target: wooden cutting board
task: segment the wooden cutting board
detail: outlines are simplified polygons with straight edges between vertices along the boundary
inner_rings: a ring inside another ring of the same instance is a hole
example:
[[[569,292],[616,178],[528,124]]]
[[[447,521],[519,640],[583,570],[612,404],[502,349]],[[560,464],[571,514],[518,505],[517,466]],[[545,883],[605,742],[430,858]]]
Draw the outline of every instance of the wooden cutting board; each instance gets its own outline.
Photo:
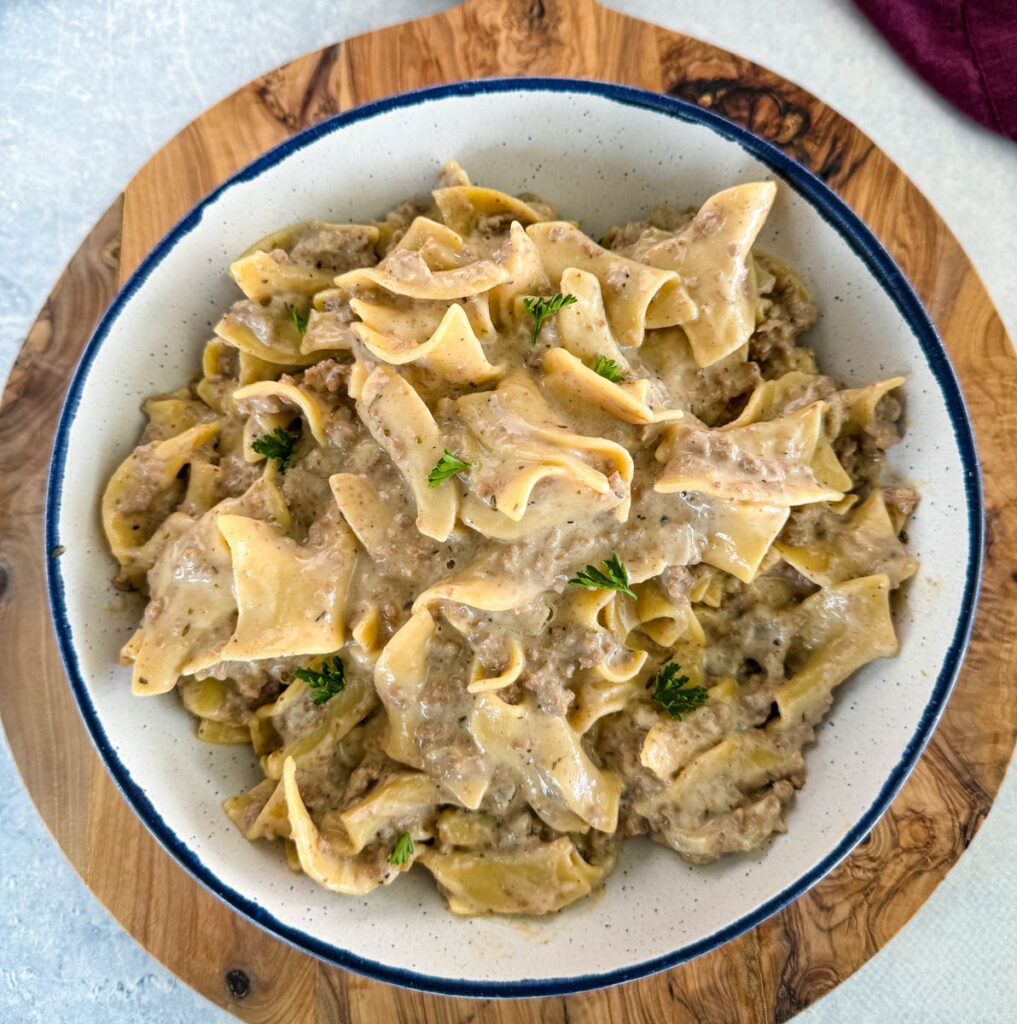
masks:
[[[4,638],[2,717],[11,748],[35,804],[64,852],[98,898],[147,950],[207,998],[249,1021],[438,1022],[759,1022],[783,1021],[822,996],[872,956],[914,913],[964,851],[991,806],[1017,736],[1017,689],[1012,685],[1017,639],[1017,414],[1017,359],[984,287],[950,231],[914,185],[860,131],[814,97],[771,72],[713,46],[598,7],[592,0],[468,0],[454,10],[326,47],[259,78],[198,118],[153,157],[93,229],[63,274],[24,343],[0,405],[0,633]],[[396,989],[325,965],[269,936],[208,894],[169,858],[130,811],[92,750],[67,686],[51,630],[44,587],[43,514],[46,471],[58,412],[75,362],[98,318],[135,266],[182,214],[233,171],[293,133],[349,107],[407,89],[459,79],[523,74],[592,77],[663,91],[708,106],[784,148],[841,194],[881,238],[914,285],[946,342],[969,404],[984,469],[988,525],[988,556],[974,636],[961,678],[926,753],[892,807],[849,859],[808,893],[754,930],[685,966],[623,987],[562,998],[508,1002],[444,999]]]

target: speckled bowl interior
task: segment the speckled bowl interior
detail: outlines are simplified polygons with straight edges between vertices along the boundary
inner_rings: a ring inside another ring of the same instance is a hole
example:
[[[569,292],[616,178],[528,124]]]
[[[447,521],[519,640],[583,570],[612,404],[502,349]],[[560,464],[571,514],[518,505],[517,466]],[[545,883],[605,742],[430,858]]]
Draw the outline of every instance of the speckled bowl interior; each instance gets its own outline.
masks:
[[[794,898],[829,870],[871,827],[913,766],[947,698],[963,650],[975,599],[981,548],[981,507],[975,454],[961,398],[940,343],[905,281],[866,229],[824,186],[778,152],[706,111],[658,95],[594,83],[530,80],[441,87],[361,108],[319,125],[264,156],[210,196],[160,243],[115,302],[87,348],[65,407],[55,448],[48,511],[48,547],[66,549],[48,562],[54,619],[72,687],[97,747],[137,813],[180,862],[218,895],[274,933],[325,959],[388,981],[447,993],[497,995],[551,994],[627,980],[679,962],[730,939]],[[810,338],[826,371],[851,382],[906,375],[907,436],[893,452],[894,469],[919,487],[924,498],[908,534],[922,565],[898,610],[901,656],[871,664],[843,685],[807,761],[807,783],[789,810],[789,831],[753,854],[732,856],[709,868],[691,868],[669,851],[641,840],[630,841],[604,891],[547,920],[458,919],[447,913],[428,873],[419,869],[362,899],[331,894],[286,868],[278,846],[246,842],[221,811],[221,802],[261,778],[250,749],[203,745],[176,697],[135,698],[116,655],[140,614],[138,603],[117,609],[98,511],[103,482],[131,449],[143,425],[142,400],[194,378],[211,325],[238,295],[226,267],[250,243],[278,226],[310,217],[350,222],[380,215],[403,197],[427,191],[438,167],[456,157],[476,182],[513,192],[537,191],[595,237],[615,223],[637,218],[661,200],[686,207],[733,183],[768,177],[781,183],[777,203],[759,243],[802,272],[824,314]]]

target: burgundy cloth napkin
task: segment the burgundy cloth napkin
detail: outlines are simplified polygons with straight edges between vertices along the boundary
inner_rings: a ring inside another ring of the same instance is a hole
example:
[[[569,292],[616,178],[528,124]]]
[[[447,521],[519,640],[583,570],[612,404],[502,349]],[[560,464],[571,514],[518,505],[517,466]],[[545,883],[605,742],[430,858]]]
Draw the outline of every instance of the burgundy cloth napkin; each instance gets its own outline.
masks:
[[[1017,0],[855,0],[857,5],[909,65],[934,88],[965,113],[995,131],[1017,141]]]

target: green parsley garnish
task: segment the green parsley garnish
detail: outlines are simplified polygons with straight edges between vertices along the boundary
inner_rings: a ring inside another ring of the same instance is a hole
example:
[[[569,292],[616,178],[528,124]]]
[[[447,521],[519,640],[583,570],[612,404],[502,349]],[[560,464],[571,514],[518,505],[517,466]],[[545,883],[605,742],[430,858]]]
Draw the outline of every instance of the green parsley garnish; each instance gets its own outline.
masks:
[[[473,464],[461,460],[446,449],[443,454],[429,474],[428,479],[428,488],[435,488],[449,478],[473,468]]]
[[[414,846],[412,838],[408,832],[403,832],[399,837],[397,842],[391,854],[388,859],[389,863],[395,865],[402,865],[408,862],[412,856],[414,851]]]
[[[699,708],[707,702],[707,689],[701,686],[686,686],[690,679],[685,675],[677,675],[681,670],[678,664],[673,662],[664,666],[652,681],[654,685],[653,699],[657,701],[670,718],[681,721],[683,715]]]
[[[299,311],[295,306],[291,306],[292,317],[295,325],[302,338],[305,335],[310,317],[309,311],[306,316],[302,316]]]
[[[329,661],[323,662],[320,669],[298,668],[295,672],[295,678],[309,684],[312,700],[315,705],[320,705],[325,703],[344,689],[346,684],[345,675],[345,667],[340,657],[336,656]]]
[[[584,570],[579,572],[575,578],[569,580],[568,584],[619,591],[635,598],[636,596],[629,587],[628,573],[616,554],[612,554],[610,560],[601,562],[602,570],[590,565]]]
[[[550,298],[523,298],[523,306],[535,321],[530,343],[535,346],[544,320],[564,307],[577,301],[576,297],[571,294],[564,295],[558,293]]]
[[[253,451],[266,457],[278,461],[280,465],[280,471],[284,473],[293,459],[295,446],[299,435],[290,432],[281,427],[276,427],[273,431],[254,440],[251,444]]]
[[[624,380],[624,374],[621,368],[617,362],[602,355],[598,354],[592,368],[594,372],[613,383],[618,383]]]

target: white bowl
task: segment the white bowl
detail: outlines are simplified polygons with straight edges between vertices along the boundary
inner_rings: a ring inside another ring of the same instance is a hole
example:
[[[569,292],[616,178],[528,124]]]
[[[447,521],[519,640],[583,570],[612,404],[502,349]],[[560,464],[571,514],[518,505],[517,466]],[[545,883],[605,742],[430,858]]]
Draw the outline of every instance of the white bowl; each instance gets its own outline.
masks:
[[[825,185],[775,148],[708,111],[656,93],[590,82],[533,79],[471,82],[409,93],[362,107],[313,127],[264,155],[212,193],[159,243],[114,301],[87,346],[69,390],[55,442],[47,509],[47,548],[65,551],[48,561],[51,608],[71,686],[97,749],[134,810],[178,862],[224,901],[276,935],[330,962],[393,983],[459,996],[550,995],[630,980],[687,960],[736,936],[794,899],[830,870],[871,829],[916,762],[945,704],[963,653],[976,599],[982,547],[982,508],[977,458],[962,398],[941,342],[904,277],[866,227]],[[419,870],[364,898],[336,896],[286,869],[277,845],[247,843],[223,813],[220,802],[260,779],[251,750],[196,742],[190,717],[174,698],[135,699],[116,654],[136,623],[138,608],[110,612],[112,565],[97,513],[102,484],[134,445],[143,424],[141,401],[193,377],[212,324],[237,295],[225,267],[254,240],[280,226],[315,216],[333,222],[377,216],[406,196],[428,190],[441,163],[456,157],[476,181],[511,192],[536,191],[595,236],[665,200],[686,207],[736,182],[768,176],[784,183],[760,243],[801,271],[825,315],[809,336],[825,371],[855,382],[906,374],[908,428],[892,464],[921,489],[923,501],[908,533],[922,564],[898,622],[903,651],[896,660],[874,662],[844,684],[807,760],[807,784],[791,805],[788,833],[754,854],[733,856],[707,868],[686,866],[674,853],[642,840],[629,841],[604,892],[546,920],[458,919],[446,911],[429,875]]]

